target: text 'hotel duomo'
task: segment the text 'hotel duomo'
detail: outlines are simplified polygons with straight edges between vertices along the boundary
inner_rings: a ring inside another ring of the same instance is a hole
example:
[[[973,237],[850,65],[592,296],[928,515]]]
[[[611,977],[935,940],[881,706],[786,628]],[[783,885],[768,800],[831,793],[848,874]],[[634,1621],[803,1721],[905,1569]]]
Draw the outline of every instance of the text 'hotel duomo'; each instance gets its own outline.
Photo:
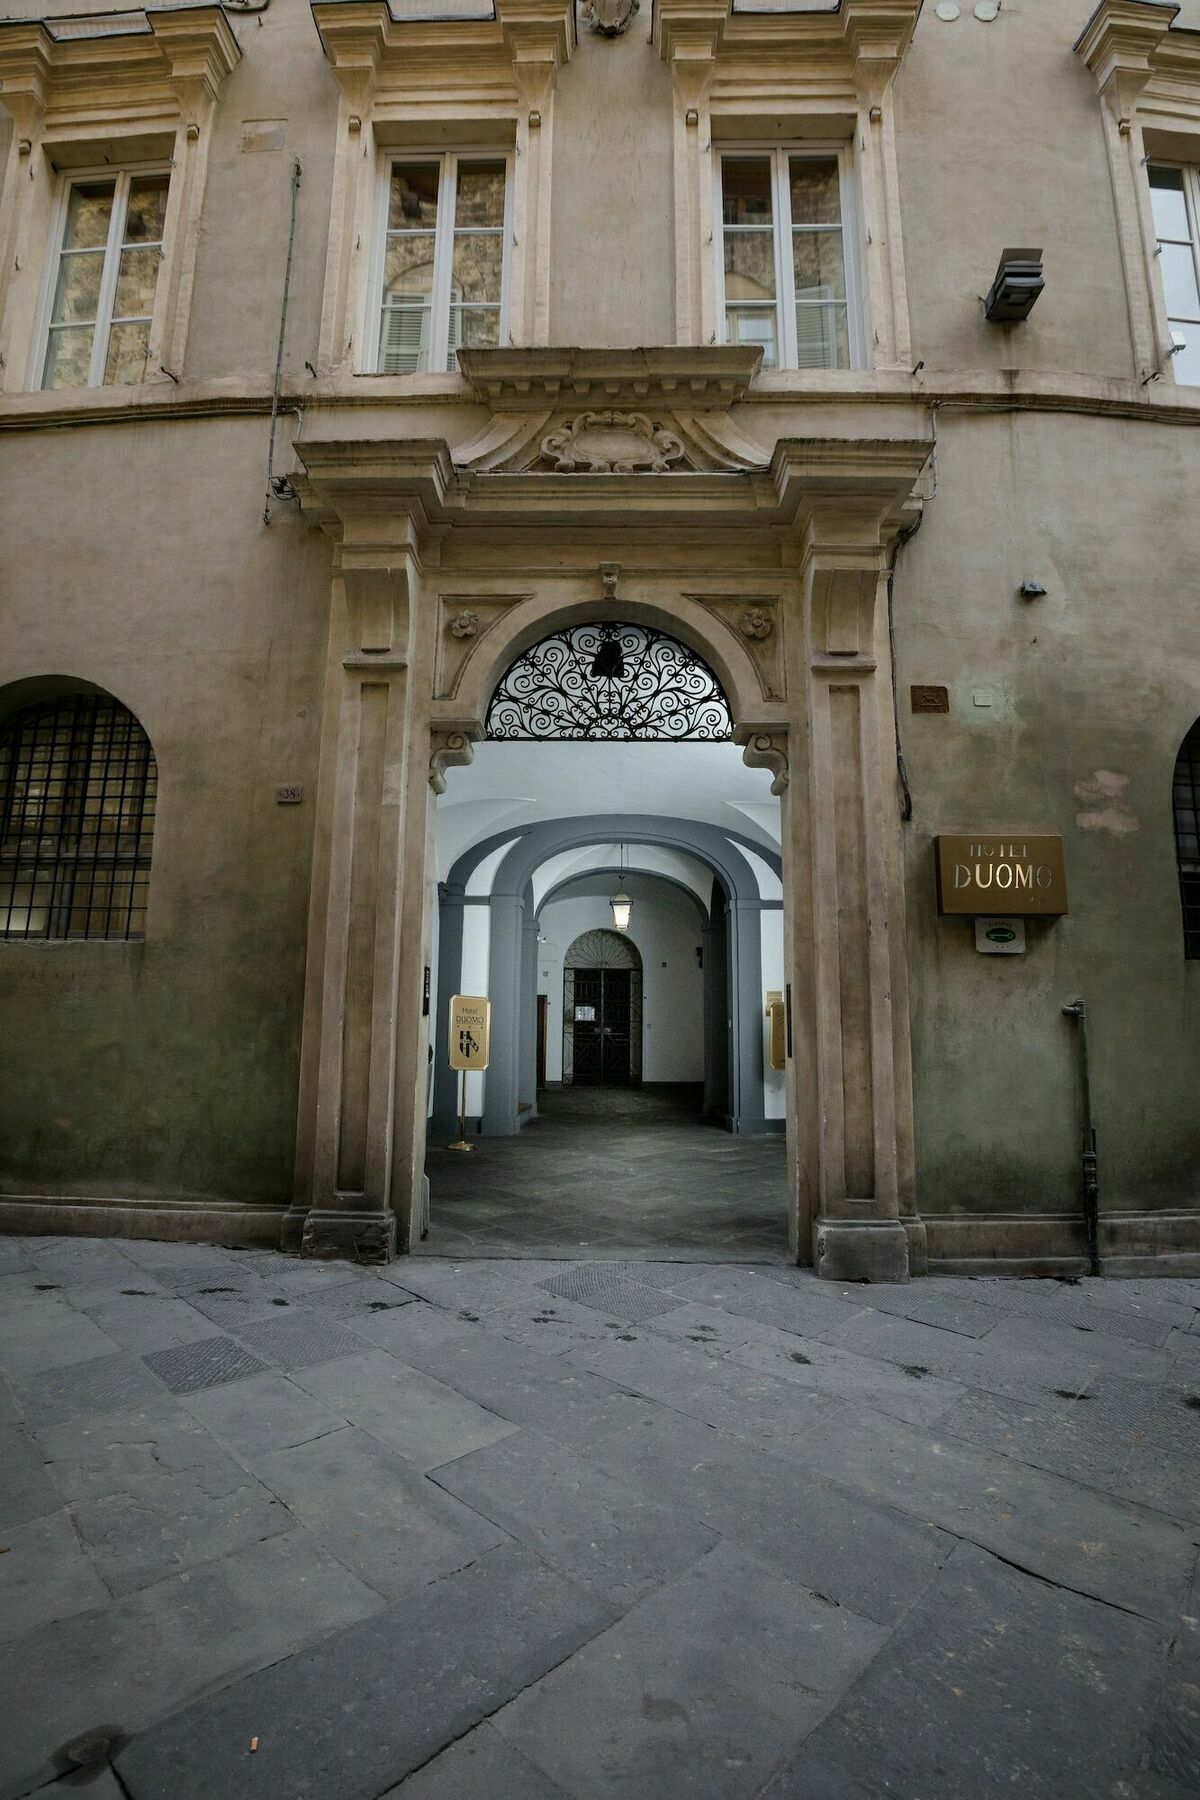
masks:
[[[438,811],[487,750],[489,703],[518,656],[582,622],[620,621],[693,651],[728,700],[727,750],[762,783],[751,861],[778,869],[779,966],[769,994],[737,978],[739,1081],[780,1051],[779,1108],[723,1105],[730,1129],[785,1132],[793,1253],[835,1277],[1085,1266],[1090,1238],[1112,1274],[1200,1269],[1200,4],[1142,0],[324,0],[232,0],[111,10],[111,0],[11,0],[0,28],[0,1008],[0,1216],[6,1229],[176,1236],[386,1259],[418,1238],[447,991]],[[492,1060],[468,1129],[518,1130],[523,1020],[492,930]],[[473,842],[507,848],[556,809],[552,780],[532,813],[478,818]]]

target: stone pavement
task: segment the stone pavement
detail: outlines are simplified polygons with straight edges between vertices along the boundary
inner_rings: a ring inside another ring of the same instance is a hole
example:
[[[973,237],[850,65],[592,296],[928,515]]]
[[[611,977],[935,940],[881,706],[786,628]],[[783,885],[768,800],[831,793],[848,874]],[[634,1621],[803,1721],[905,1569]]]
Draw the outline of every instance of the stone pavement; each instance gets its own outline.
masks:
[[[1200,1282],[925,1280],[903,1289],[829,1286],[781,1265],[406,1259],[381,1272],[171,1243],[0,1239],[0,1794],[144,1800],[742,1800],[991,1800],[1178,1800],[1200,1793]]]
[[[470,1156],[431,1141],[425,1164],[431,1187],[430,1232],[417,1253],[465,1257],[537,1254],[605,1260],[669,1256],[675,1260],[758,1262],[786,1258],[788,1198],[786,1152],[783,1131],[758,1137],[732,1134],[703,1115],[703,1088],[648,1083],[638,1088],[575,1087],[538,1090],[538,1112],[515,1137],[479,1137]]]

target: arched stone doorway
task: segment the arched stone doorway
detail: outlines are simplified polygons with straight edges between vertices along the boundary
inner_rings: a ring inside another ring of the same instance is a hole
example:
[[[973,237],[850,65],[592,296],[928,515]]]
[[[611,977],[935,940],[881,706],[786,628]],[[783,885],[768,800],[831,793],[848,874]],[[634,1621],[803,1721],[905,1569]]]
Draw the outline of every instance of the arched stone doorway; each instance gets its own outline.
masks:
[[[517,655],[564,625],[631,621],[695,647],[720,680],[746,761],[769,770],[782,804],[783,981],[792,1025],[786,1076],[792,1244],[797,1258],[836,1278],[900,1279],[924,1265],[924,1232],[915,1210],[903,888],[887,612],[888,547],[919,509],[913,490],[929,454],[928,440],[816,437],[755,447],[745,423],[731,423],[751,374],[749,363],[717,373],[718,353],[681,347],[662,362],[638,354],[571,352],[571,401],[667,414],[686,391],[688,466],[666,472],[604,473],[539,466],[540,408],[556,413],[565,373],[538,350],[472,352],[464,369],[479,414],[477,434],[453,454],[445,444],[312,436],[299,440],[301,503],[335,542],[329,667],[316,824],[294,1207],[285,1238],[311,1253],[387,1257],[419,1232],[428,1096],[434,894],[429,793],[444,790],[447,770],[469,762],[496,686]],[[520,965],[518,890],[500,953]],[[516,1024],[504,1058],[517,1070],[523,1053]]]
[[[568,947],[564,960],[562,1081],[564,1086],[634,1087],[642,1080],[642,958],[635,945],[618,931],[593,928],[579,935]]]

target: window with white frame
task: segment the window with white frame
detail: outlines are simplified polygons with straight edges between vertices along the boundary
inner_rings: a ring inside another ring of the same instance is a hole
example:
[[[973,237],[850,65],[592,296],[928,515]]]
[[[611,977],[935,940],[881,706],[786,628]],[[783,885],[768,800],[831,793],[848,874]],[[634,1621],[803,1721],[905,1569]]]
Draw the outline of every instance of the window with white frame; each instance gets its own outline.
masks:
[[[727,150],[717,155],[717,218],[720,223],[717,268],[726,343],[762,346],[764,368],[834,369],[862,366],[862,325],[855,290],[851,195],[844,151],[776,148]]]
[[[503,340],[507,277],[509,158],[503,154],[480,152],[389,158],[386,167],[380,235],[380,270],[375,290],[380,296],[375,371],[391,375],[456,369],[459,348],[497,347]]]
[[[1152,163],[1148,170],[1159,267],[1164,300],[1175,353],[1171,360],[1175,380],[1187,384],[1200,384],[1200,171],[1193,167]]]
[[[53,257],[47,285],[38,377],[43,390],[143,383],[148,369],[150,332],[161,263],[170,171],[150,168],[65,177],[61,187]]]

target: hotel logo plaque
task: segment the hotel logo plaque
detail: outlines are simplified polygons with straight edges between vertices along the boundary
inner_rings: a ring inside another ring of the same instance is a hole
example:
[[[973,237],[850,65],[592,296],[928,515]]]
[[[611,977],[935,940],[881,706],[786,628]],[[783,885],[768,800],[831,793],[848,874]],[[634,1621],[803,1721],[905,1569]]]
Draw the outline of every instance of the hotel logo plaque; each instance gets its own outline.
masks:
[[[939,835],[935,840],[938,901],[939,912],[944,915],[993,916],[1062,916],[1069,912],[1062,838],[1056,835],[996,834]]]

